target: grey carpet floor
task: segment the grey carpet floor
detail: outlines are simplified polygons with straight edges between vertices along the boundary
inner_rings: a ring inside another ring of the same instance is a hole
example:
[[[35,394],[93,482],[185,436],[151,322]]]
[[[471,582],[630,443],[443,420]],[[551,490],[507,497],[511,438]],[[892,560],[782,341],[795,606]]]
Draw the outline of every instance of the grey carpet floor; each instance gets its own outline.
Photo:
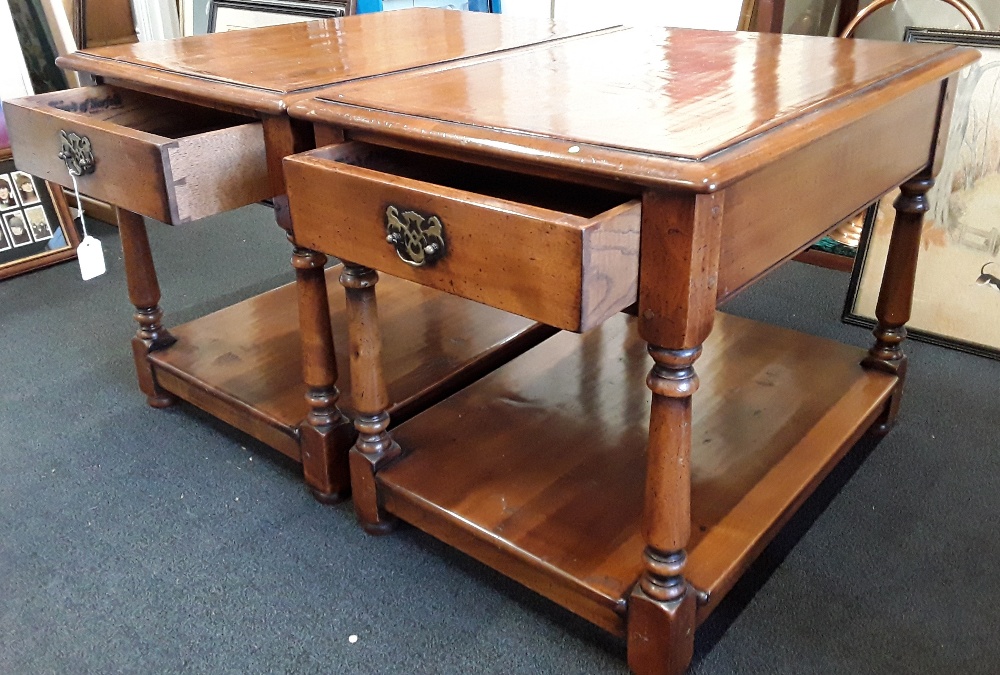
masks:
[[[135,386],[128,340],[133,330],[116,229],[99,227],[109,259],[109,274],[84,284],[73,262],[0,283],[0,673],[625,673],[623,643],[409,526],[384,539],[368,537],[356,526],[350,504],[324,508],[307,495],[295,464],[185,404],[163,411],[148,408]],[[927,345],[910,344],[911,372],[900,425],[876,447],[863,443],[767,551],[699,634],[693,673],[995,673],[1000,671],[1000,554],[999,363]],[[254,207],[182,228],[149,227],[170,326],[290,280],[289,248],[264,207]],[[866,331],[839,323],[847,275],[792,263],[731,303],[726,310],[863,346],[870,342]]]

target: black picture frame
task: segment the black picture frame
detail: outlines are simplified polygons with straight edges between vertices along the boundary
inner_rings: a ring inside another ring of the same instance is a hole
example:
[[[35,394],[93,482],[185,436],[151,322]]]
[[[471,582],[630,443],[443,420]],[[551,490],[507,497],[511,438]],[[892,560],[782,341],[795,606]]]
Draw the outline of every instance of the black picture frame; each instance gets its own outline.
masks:
[[[891,196],[886,196],[873,204],[866,210],[861,239],[851,277],[841,319],[847,324],[871,328],[876,325],[875,317],[858,310],[858,299],[862,290],[863,277],[870,264],[877,264],[871,254],[873,233],[879,220],[880,208],[887,216],[891,214]],[[987,267],[976,270],[980,276],[973,283],[1000,292],[1000,220],[992,231],[962,225],[953,229],[950,220],[942,224],[947,238],[955,246],[963,246],[980,251],[991,259],[987,264],[993,264],[992,259],[997,259],[993,271],[999,284],[992,284],[985,274]],[[904,35],[905,42],[936,43],[987,49],[1000,57],[1000,32],[996,32],[908,27]],[[1000,359],[1000,340],[994,346],[914,325],[911,321],[907,326],[907,337],[924,342],[991,359]],[[922,250],[918,260],[918,284],[920,269],[919,260],[924,260],[931,250]],[[975,230],[975,237],[968,238],[966,230]],[[1000,68],[1000,59],[988,66]],[[947,153],[953,152],[951,138]],[[929,245],[922,242],[922,247],[929,249]],[[955,243],[955,229],[959,232]],[[927,237],[926,227],[922,237]],[[877,274],[879,282],[882,274]],[[991,159],[1000,160],[1000,156]]]
[[[217,25],[218,13],[220,9],[232,9],[265,14],[273,14],[295,16],[301,17],[305,20],[323,18],[336,18],[354,14],[356,6],[356,0],[210,0],[209,8],[208,33],[217,33]]]

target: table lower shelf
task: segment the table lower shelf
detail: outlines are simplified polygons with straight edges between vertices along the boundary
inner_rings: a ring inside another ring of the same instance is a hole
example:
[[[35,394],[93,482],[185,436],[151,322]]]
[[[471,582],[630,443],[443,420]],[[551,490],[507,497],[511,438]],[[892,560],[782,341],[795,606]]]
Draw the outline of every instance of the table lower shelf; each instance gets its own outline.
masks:
[[[624,635],[628,596],[640,573],[643,542],[640,529],[650,395],[644,383],[651,361],[630,317],[618,316],[585,335],[559,334],[460,392],[400,425],[394,433],[405,454],[400,460],[377,474],[379,490],[389,511],[616,634]],[[686,576],[695,587],[709,594],[699,611],[701,622],[806,497],[874,422],[897,383],[893,376],[860,368],[863,350],[720,313],[697,367],[702,384],[693,401],[692,530]]]
[[[300,459],[298,428],[308,412],[302,375],[297,296],[294,282],[171,329],[178,342],[171,347],[148,355],[159,386],[297,460]],[[556,332],[555,330],[495,309],[382,274],[377,287],[379,311],[385,334],[383,356],[394,424],[445,397]],[[340,406],[349,417],[352,413],[345,297],[338,280],[340,265],[326,270],[328,294],[339,376]]]

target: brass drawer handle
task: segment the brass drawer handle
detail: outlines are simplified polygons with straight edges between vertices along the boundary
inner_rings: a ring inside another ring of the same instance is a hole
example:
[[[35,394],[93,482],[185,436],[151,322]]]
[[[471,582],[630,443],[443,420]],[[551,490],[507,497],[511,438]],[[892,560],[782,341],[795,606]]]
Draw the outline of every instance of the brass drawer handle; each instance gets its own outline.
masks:
[[[399,257],[408,264],[415,267],[429,265],[443,258],[447,251],[445,240],[444,225],[438,216],[425,216],[411,210],[400,212],[398,207],[390,205],[386,211],[386,241],[393,245]]]
[[[60,150],[58,157],[64,161],[70,174],[80,176],[93,173],[96,167],[96,161],[94,156],[90,139],[77,133],[60,130]]]

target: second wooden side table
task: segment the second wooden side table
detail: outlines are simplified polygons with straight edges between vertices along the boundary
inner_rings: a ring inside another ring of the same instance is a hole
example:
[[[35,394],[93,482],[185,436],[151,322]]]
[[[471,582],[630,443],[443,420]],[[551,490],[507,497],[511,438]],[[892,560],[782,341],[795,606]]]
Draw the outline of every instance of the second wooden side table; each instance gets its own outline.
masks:
[[[164,325],[159,285],[142,216],[177,225],[269,198],[273,198],[278,223],[295,242],[294,228],[287,211],[281,158],[315,147],[311,125],[288,118],[286,105],[318,87],[511,50],[588,32],[593,26],[565,27],[548,22],[483,14],[421,9],[89,50],[60,58],[61,67],[92,73],[104,81],[101,85],[4,102],[19,167],[44,179],[71,187],[70,171],[77,173],[81,192],[116,205],[130,295],[139,329],[132,342],[139,385],[151,405],[163,408],[182,398],[301,462],[307,486],[323,501],[339,501],[349,493],[346,456],[355,434],[348,418],[356,408],[349,378],[336,379],[348,351],[344,301],[338,292],[329,301],[323,254],[295,247],[293,259],[299,290],[290,285],[169,330]],[[553,330],[524,319],[399,280],[391,280],[389,317],[401,337],[386,344],[385,356],[390,365],[391,407],[402,419],[478,377],[512,355],[551,335]],[[308,336],[306,358],[301,357],[298,323]]]

